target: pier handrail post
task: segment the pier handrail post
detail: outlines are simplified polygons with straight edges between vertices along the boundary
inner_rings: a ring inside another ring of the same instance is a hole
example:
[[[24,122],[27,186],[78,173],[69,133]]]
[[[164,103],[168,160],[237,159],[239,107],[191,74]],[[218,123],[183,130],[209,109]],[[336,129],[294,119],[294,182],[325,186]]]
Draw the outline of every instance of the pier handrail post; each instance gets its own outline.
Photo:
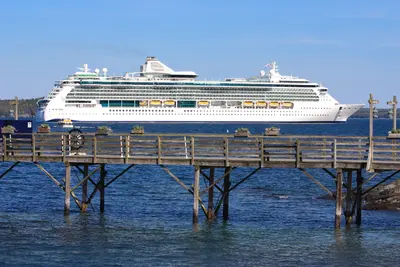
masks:
[[[62,148],[62,152],[63,162],[66,162],[66,150],[67,146],[66,137],[64,134],[61,136]]]
[[[7,159],[7,146],[6,135],[4,134],[2,134],[3,142],[3,151],[4,155],[3,156],[5,162]]]
[[[129,162],[128,161],[129,155],[130,137],[129,135],[128,135],[126,136],[125,137],[125,163]]]
[[[33,132],[32,135],[32,139],[31,137],[32,147],[32,161],[35,162],[36,162],[36,136]]]
[[[228,151],[229,149],[228,142],[228,138],[226,135],[224,138],[224,146],[225,162],[225,166],[229,166],[229,155]]]
[[[260,167],[264,167],[264,138],[261,137],[260,140],[260,149],[261,151],[260,155],[261,159]]]
[[[161,164],[161,136],[158,136],[157,139],[157,148],[158,160],[158,164]]]
[[[191,136],[191,142],[190,140],[191,144],[191,165],[194,165],[194,157],[195,149],[194,144],[195,146],[194,138],[195,137]]]
[[[93,137],[93,163],[96,163],[97,161],[97,139],[95,135]]]
[[[333,143],[333,168],[337,168],[337,140],[338,139],[334,138]]]

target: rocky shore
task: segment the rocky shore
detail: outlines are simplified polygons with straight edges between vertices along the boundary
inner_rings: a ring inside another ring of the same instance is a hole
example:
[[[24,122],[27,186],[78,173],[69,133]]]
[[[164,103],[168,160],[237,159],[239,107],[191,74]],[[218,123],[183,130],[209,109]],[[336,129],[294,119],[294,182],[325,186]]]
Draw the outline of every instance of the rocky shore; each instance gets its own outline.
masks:
[[[383,209],[392,210],[400,210],[400,179],[389,184],[380,185],[367,194],[364,199],[364,210],[379,210]]]
[[[377,187],[369,192],[363,199],[363,210],[400,210],[400,179],[389,184],[385,184],[377,186]],[[327,195],[322,195],[316,198],[319,199],[330,200],[334,201],[335,199],[331,195],[325,194]],[[343,190],[343,195],[345,195],[347,191]],[[368,188],[364,188],[364,192],[365,190]]]

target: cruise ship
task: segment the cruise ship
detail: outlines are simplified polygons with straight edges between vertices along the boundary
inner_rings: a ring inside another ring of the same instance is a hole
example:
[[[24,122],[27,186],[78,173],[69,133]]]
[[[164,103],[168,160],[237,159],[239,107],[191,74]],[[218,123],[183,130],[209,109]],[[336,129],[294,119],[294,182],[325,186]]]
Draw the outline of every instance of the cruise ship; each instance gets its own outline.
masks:
[[[164,64],[155,57],[147,57],[139,72],[128,72],[119,76],[109,76],[106,68],[91,71],[86,63],[80,70],[60,81],[56,82],[54,87],[47,97],[38,101],[37,121],[56,121],[67,119],[74,121],[91,122],[245,122],[253,123],[284,122],[344,122],[353,114],[363,107],[363,104],[341,104],[328,93],[328,89],[320,84],[304,79],[292,76],[285,76],[280,74],[276,62],[265,65],[258,75],[250,78],[228,78],[219,81],[201,80],[196,79],[198,75],[192,71],[175,71]]]

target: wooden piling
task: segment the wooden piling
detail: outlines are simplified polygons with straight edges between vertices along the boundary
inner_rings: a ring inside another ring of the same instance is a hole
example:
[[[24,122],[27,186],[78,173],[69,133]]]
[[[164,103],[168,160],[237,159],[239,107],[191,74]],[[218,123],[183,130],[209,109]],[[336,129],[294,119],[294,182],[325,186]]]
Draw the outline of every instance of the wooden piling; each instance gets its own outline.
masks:
[[[105,202],[105,179],[106,173],[105,168],[105,164],[101,164],[100,175],[100,183],[99,187],[100,195],[100,212],[102,213],[104,212]]]
[[[199,166],[195,166],[194,180],[193,193],[194,200],[193,205],[193,223],[197,223],[198,222],[199,204],[199,194],[200,176],[200,168]]]
[[[352,202],[352,170],[348,170],[347,173],[347,182],[346,201],[346,207],[345,216],[346,226],[350,226],[352,219],[352,206],[351,208]]]
[[[336,204],[335,223],[335,229],[340,229],[341,220],[342,208],[342,175],[343,177],[342,169],[337,168],[336,187]]]
[[[210,185],[208,192],[208,210],[207,214],[208,220],[212,220],[214,217],[214,205],[213,207],[214,198],[213,200],[214,194],[214,186],[210,186],[214,184],[215,169],[214,167],[210,167],[209,178],[209,187]]]
[[[64,215],[69,215],[70,211],[70,202],[71,186],[70,181],[71,183],[71,165],[68,163],[66,163],[65,166],[65,171],[66,169],[65,176],[65,190],[64,209]]]
[[[357,206],[356,215],[356,225],[361,225],[362,213],[362,196],[363,186],[362,188],[363,181],[361,169],[360,169],[358,170],[357,171],[357,183],[356,202],[356,208]]]
[[[223,209],[223,220],[228,220],[229,218],[229,202],[230,176],[231,167],[226,167],[225,170],[224,185],[224,190]]]
[[[81,200],[82,206],[82,211],[86,211],[87,204],[88,190],[88,180],[86,179],[82,184],[82,202]],[[83,176],[84,178],[88,176],[89,172],[89,166],[88,164],[84,164],[84,169]]]

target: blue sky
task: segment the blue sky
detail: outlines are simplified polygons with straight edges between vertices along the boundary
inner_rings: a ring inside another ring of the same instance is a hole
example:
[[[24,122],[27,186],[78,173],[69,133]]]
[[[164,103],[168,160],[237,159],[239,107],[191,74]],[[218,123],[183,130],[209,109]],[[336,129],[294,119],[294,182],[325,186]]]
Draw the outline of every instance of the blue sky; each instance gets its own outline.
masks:
[[[260,69],[271,60],[277,60],[282,74],[291,74],[324,84],[339,101],[345,103],[366,103],[370,92],[384,104],[396,94],[400,98],[400,87],[397,79],[400,67],[400,1],[394,0],[368,1],[312,0],[212,1],[166,0],[140,1],[133,0],[93,1],[16,0],[2,2],[0,9],[0,57],[1,99],[17,96],[23,98],[44,96],[51,90],[54,81],[74,72],[81,65],[88,63],[90,68],[108,68],[110,74],[118,74],[128,71],[137,71],[147,55],[154,55],[172,68],[178,70],[192,70],[198,73],[201,79],[222,79],[226,77],[246,77],[258,74]]]

